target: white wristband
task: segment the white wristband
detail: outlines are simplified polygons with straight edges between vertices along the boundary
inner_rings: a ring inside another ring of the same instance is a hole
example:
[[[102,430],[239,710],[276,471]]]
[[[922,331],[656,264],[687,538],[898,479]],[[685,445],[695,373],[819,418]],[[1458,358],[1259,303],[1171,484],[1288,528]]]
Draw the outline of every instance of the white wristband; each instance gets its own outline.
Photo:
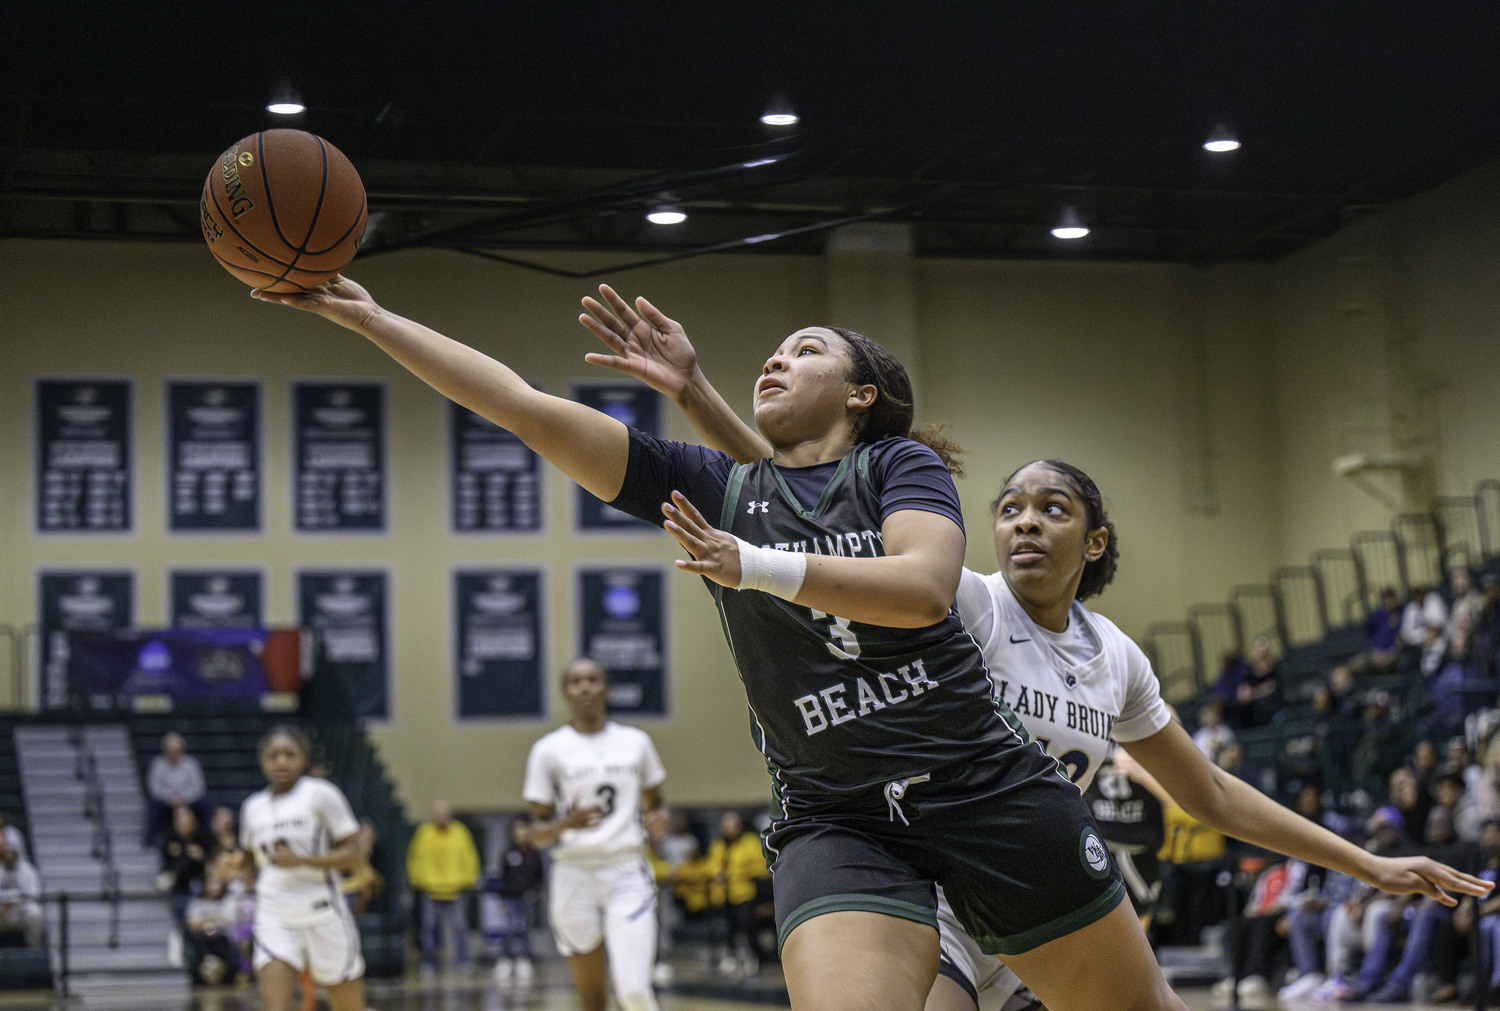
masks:
[[[808,556],[803,552],[793,552],[755,546],[737,537],[741,575],[739,589],[759,590],[788,600],[793,599],[800,590],[805,578]]]

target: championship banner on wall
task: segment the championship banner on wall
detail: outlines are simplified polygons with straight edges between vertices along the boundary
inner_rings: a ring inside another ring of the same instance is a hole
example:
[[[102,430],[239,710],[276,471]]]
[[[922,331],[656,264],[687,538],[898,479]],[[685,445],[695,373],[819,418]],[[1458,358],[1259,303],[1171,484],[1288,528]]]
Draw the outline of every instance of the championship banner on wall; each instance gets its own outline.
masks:
[[[170,530],[174,532],[206,531],[244,533],[260,533],[262,488],[261,459],[260,386],[256,382],[198,380],[170,382],[167,387],[167,498]]]
[[[610,674],[610,713],[626,716],[666,716],[670,710],[666,680],[665,587],[663,571],[652,568],[591,568],[578,571],[580,629],[579,652],[600,662]]]
[[[312,636],[312,683],[309,687],[326,713],[385,719],[388,715],[388,575],[381,570],[300,571],[297,576],[298,625]]]
[[[228,628],[263,628],[263,574],[256,570],[219,569],[215,570],[173,570],[169,575],[170,622],[174,629]]]
[[[660,436],[660,394],[638,383],[613,383],[579,382],[572,385],[572,398],[648,435]],[[576,487],[576,526],[579,531],[645,533],[658,528],[606,504],[581,487]]]
[[[296,690],[297,631],[254,628],[187,630],[123,629],[108,633],[70,633],[71,653],[67,667],[70,697],[75,705],[105,709],[129,707],[136,696],[169,696],[175,701],[243,701],[259,705],[259,700],[273,690]],[[278,657],[292,661],[291,669],[270,677],[268,663]],[[290,636],[294,644],[278,649],[273,640]]]
[[[129,533],[133,528],[132,504],[133,490],[131,444],[131,383],[125,379],[38,379],[34,386],[35,426],[35,522],[38,533]]]
[[[465,407],[450,401],[450,523],[454,533],[527,533],[542,530],[542,495],[541,458],[522,443],[519,437]]]
[[[315,533],[357,532],[380,533],[386,529],[385,486],[384,387],[373,383],[305,381],[293,383],[293,495],[294,527],[298,532]]]
[[[38,609],[40,632],[39,667],[42,679],[40,698],[44,709],[66,708],[69,704],[68,667],[71,657],[71,635],[86,633],[106,633],[116,629],[128,628],[134,623],[134,572],[118,570],[70,570],[66,571],[39,571],[38,576]]]
[[[543,648],[542,605],[542,578],[539,569],[462,569],[453,573],[455,696],[459,718],[541,718],[544,714],[546,666]]]

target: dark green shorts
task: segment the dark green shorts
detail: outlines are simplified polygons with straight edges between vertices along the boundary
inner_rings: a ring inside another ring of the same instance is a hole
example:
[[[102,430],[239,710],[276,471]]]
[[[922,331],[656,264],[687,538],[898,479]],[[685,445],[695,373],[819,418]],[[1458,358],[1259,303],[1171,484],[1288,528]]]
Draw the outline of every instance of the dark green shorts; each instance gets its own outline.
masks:
[[[942,885],[960,923],[987,954],[1020,954],[1102,918],[1125,897],[1120,875],[1076,787],[1059,772],[1057,763],[1034,744],[994,752],[969,763],[932,770],[926,782],[909,782],[898,799],[877,787],[800,814],[793,803],[768,832],[779,938],[782,942],[797,925],[821,913],[852,910],[878,912],[936,926],[934,882]]]

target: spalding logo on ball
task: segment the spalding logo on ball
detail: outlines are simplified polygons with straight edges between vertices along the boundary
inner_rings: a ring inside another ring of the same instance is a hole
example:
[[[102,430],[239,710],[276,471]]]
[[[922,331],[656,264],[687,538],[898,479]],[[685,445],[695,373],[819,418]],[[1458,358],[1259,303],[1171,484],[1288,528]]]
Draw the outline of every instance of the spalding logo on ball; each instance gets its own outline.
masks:
[[[225,150],[208,174],[200,204],[202,232],[213,255],[227,271],[248,285],[274,292],[300,292],[309,290],[337,275],[354,257],[365,230],[367,214],[365,189],[355,168],[333,144],[313,134],[293,129],[272,129],[250,135]]]

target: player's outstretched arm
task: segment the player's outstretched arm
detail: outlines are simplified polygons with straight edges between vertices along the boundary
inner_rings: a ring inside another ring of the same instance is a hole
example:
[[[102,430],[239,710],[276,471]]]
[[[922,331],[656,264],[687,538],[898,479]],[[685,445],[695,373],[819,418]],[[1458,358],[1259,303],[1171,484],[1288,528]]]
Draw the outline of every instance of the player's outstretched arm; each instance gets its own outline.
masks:
[[[577,403],[536,391],[505,364],[420,324],[381,308],[361,285],[341,276],[307,293],[270,293],[258,290],[251,293],[258,299],[312,312],[366,337],[433,389],[516,434],[523,442],[597,497],[609,502],[619,495],[628,461],[629,435],[621,422]]]
[[[773,455],[769,444],[737,416],[698,368],[696,353],[681,324],[669,318],[643,297],[636,298],[634,307],[607,285],[599,286],[602,301],[585,296],[579,321],[609,347],[613,354],[593,353],[585,355],[586,362],[625,372],[671,398],[687,418],[706,445],[730,454],[739,462],[746,463]]]
[[[1280,804],[1251,786],[1209,762],[1176,719],[1151,737],[1122,745],[1191,816],[1225,834],[1321,867],[1342,871],[1389,893],[1420,893],[1452,907],[1457,904],[1456,894],[1485,895],[1492,885],[1426,857],[1381,858],[1355,845]]]

